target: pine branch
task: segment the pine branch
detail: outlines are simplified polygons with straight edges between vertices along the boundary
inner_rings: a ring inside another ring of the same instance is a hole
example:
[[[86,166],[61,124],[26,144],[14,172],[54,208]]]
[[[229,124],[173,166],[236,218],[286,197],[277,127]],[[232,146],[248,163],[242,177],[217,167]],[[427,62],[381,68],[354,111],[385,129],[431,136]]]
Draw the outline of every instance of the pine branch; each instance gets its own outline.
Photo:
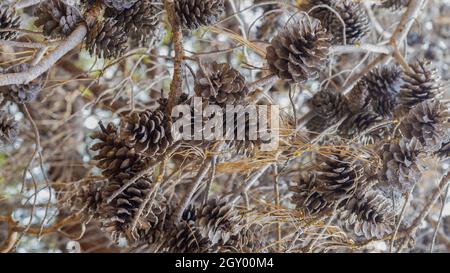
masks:
[[[16,84],[17,85],[25,84],[37,78],[43,74],[47,71],[52,68],[53,65],[63,57],[70,51],[80,44],[83,40],[87,33],[87,28],[85,24],[80,24],[67,38],[67,39],[60,43],[55,50],[50,53],[45,57],[37,64],[26,71],[16,73],[0,74],[0,86],[12,85]]]

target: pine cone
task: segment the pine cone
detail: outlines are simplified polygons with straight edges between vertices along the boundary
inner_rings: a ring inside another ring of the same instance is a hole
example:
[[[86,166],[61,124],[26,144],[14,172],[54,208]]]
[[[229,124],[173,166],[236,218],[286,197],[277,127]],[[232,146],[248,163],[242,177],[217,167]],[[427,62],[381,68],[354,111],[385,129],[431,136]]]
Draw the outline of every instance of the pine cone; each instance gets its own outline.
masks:
[[[157,226],[164,212],[166,200],[160,188],[156,185],[147,177],[144,177],[139,179],[133,184],[126,189],[108,204],[102,203],[102,218],[101,220],[103,229],[112,235],[113,240],[117,242],[121,238],[125,238],[133,242],[139,240],[144,233]],[[116,191],[122,187],[127,180],[119,180],[113,179],[102,192],[103,201],[107,199]]]
[[[135,3],[130,7],[120,11],[116,9],[107,9],[105,16],[112,18],[114,18],[130,37],[138,41],[138,44],[144,44],[152,37],[156,36],[161,20],[161,4],[159,1],[151,0],[142,0]]]
[[[347,99],[341,94],[335,91],[328,89],[323,89],[314,95],[311,101],[311,104],[316,115],[328,120],[331,124],[337,122],[347,114],[349,113]]]
[[[343,44],[344,40],[343,36],[344,32],[342,21],[341,22],[340,17],[345,23],[345,30],[346,44],[353,44],[360,43],[369,32],[370,30],[370,26],[369,19],[365,11],[360,4],[350,0],[338,1],[323,0],[319,1],[315,1],[314,5],[323,4],[329,5],[331,8],[339,14],[340,18],[339,19],[333,11],[327,8],[317,8],[312,10],[311,15],[320,20],[322,24],[333,36],[333,44]]]
[[[344,121],[342,125],[339,129],[340,134],[349,139],[354,138],[359,136],[359,142],[365,145],[373,144],[380,140],[384,138],[385,130],[379,129],[370,132],[366,132],[367,130],[372,128],[383,121],[385,119],[377,114],[369,110],[369,111],[360,112],[356,114],[350,116]],[[365,132],[368,134],[360,135]]]
[[[227,105],[234,105],[241,104],[245,99],[248,92],[246,85],[245,78],[236,70],[226,63],[220,64],[213,62],[207,68],[208,71],[204,72],[198,71],[197,76],[198,81],[195,84],[195,91],[197,95],[209,99],[210,104],[216,104],[224,107]]]
[[[86,47],[91,55],[96,55],[101,58],[115,58],[120,56],[126,51],[127,34],[117,21],[111,18],[107,18],[107,19],[101,22],[96,22],[93,27],[89,29],[86,39]]]
[[[214,198],[208,201],[203,207],[199,208],[196,216],[197,224],[201,229],[203,236],[208,237],[211,242],[225,244],[229,240],[231,236],[239,232],[239,222],[241,218],[238,214],[237,210],[234,209],[231,203],[225,198],[220,199]]]
[[[318,161],[316,184],[316,188],[318,192],[323,194],[324,198],[329,202],[344,201],[353,196],[353,195],[358,187],[365,183],[364,169],[362,165],[357,162],[354,162],[354,159],[344,153],[349,151],[335,149],[331,151],[331,155],[318,155],[317,161]]]
[[[16,29],[20,28],[21,19],[20,18],[14,11],[6,6],[4,6],[0,5],[0,29]],[[6,31],[4,32],[0,32],[0,40],[11,40],[17,37],[18,33],[17,31]]]
[[[367,88],[367,84],[365,80],[361,80],[357,82],[357,83],[349,93],[346,97],[347,97],[347,104],[350,111],[354,114],[362,112],[362,111],[366,111],[368,106],[370,105],[371,101],[370,95]]]
[[[200,227],[197,226],[195,222],[191,220],[189,221],[182,220],[175,228],[172,232],[168,237],[167,244],[167,249],[169,253],[209,253],[217,251],[216,250],[214,245],[207,237],[203,236]]]
[[[10,143],[14,141],[17,135],[18,128],[18,124],[15,120],[13,116],[4,111],[0,110],[0,144]]]
[[[351,231],[358,237],[366,239],[380,238],[383,236],[392,232],[394,225],[394,215],[391,206],[392,201],[387,199],[380,193],[373,190],[367,191],[362,191],[349,200],[344,211],[338,214],[338,221],[347,231]]]
[[[93,177],[86,177],[80,185],[81,186],[76,185],[77,189],[76,194],[67,198],[66,194],[63,194],[62,201],[67,203],[67,205],[70,211],[76,213],[83,211],[84,218],[89,219],[92,217],[96,218],[100,217],[100,213],[102,201],[102,192],[107,184],[108,181],[105,179],[100,179]]]
[[[125,116],[121,123],[121,127],[120,134],[127,144],[132,146],[139,153],[144,153],[148,156],[157,156],[163,154],[169,146],[173,144],[173,140],[171,131],[172,129],[172,123],[170,118],[161,110],[158,109],[154,111],[134,112],[129,115]]]
[[[408,6],[410,0],[384,0],[381,2],[381,6],[384,8],[393,10],[397,10],[404,7]]]
[[[60,0],[49,0],[42,2],[36,10],[35,15],[37,19],[34,24],[37,28],[43,26],[43,33],[47,36],[54,38],[64,37],[70,34],[82,20],[80,11],[76,8]]]
[[[399,92],[402,81],[402,72],[400,68],[396,66],[384,66],[373,69],[367,76],[363,77],[367,84],[368,91],[372,100],[372,108],[377,114],[388,117],[392,115],[394,109],[397,103],[397,96]]]
[[[102,170],[103,177],[104,176],[112,179],[121,174],[125,174],[136,171],[141,168],[141,164],[143,164],[143,160],[142,156],[136,153],[135,149],[128,146],[124,141],[120,139],[116,127],[111,123],[105,128],[101,122],[100,123],[101,131],[95,132],[91,137],[91,138],[100,140],[90,148],[92,151],[96,151],[99,153],[93,159],[97,161],[96,166]]]
[[[394,142],[384,145],[384,146],[381,152],[381,156],[383,160],[383,167],[380,173],[380,177],[382,177],[387,185],[391,187],[400,189],[403,192],[407,191],[420,177],[420,172],[416,163],[419,155],[422,151],[422,146],[417,138],[408,139],[406,138],[401,138],[399,142]]]
[[[315,134],[320,133],[328,128],[333,125],[333,123],[326,119],[320,116],[315,115],[317,116],[312,117],[305,125],[308,130],[309,131]]]
[[[272,40],[271,44],[267,49],[267,60],[271,71],[276,74],[279,78],[297,83],[301,83],[318,78],[320,70],[327,64],[327,56],[330,45],[330,37],[322,27],[319,21],[313,18],[309,18],[302,15],[296,21],[291,23],[287,26]]]
[[[46,79],[46,72],[34,80],[26,84],[16,85],[11,85],[3,87],[0,87],[1,91],[6,99],[13,101],[19,104],[22,103],[29,103],[33,101],[37,96],[43,87],[44,83]],[[18,73],[23,72],[29,69],[29,65],[25,63],[21,63],[10,67],[2,72],[7,74],[8,73]],[[0,73],[3,71],[0,68]]]
[[[139,1],[140,0],[102,0],[104,5],[108,6],[107,7],[115,9],[119,11],[123,11],[123,10],[131,8],[135,3]]]
[[[210,25],[215,24],[223,12],[224,10],[224,0],[179,0],[174,2],[176,12],[183,28],[194,30],[202,26],[206,26]]]
[[[410,66],[413,72],[406,71],[404,75],[404,83],[400,91],[399,96],[399,103],[403,106],[410,108],[419,103],[426,100],[434,99],[441,91],[440,79],[438,73],[437,69],[431,69],[429,61],[422,60],[418,60]]]
[[[306,174],[302,174],[299,181],[297,185],[290,188],[294,193],[292,200],[295,205],[297,210],[301,211],[307,215],[313,215],[325,213],[333,208],[333,203],[327,200],[325,196],[321,193],[316,190],[317,182],[317,175],[314,173],[310,173]]]
[[[296,186],[290,188],[294,192],[293,201],[296,205],[297,209],[308,215],[320,215],[328,213],[335,207],[339,209],[345,205],[358,189],[366,185],[366,169],[364,165],[358,161],[354,160],[349,154],[351,150],[345,150],[331,149],[326,156],[318,154],[316,160],[317,162],[313,170],[306,174],[301,175],[299,182]]]
[[[427,151],[436,151],[441,148],[442,144],[450,140],[449,130],[450,128],[450,114],[445,106],[438,101],[425,101],[413,107],[402,121],[400,129],[404,136],[410,139],[414,137],[417,138]]]

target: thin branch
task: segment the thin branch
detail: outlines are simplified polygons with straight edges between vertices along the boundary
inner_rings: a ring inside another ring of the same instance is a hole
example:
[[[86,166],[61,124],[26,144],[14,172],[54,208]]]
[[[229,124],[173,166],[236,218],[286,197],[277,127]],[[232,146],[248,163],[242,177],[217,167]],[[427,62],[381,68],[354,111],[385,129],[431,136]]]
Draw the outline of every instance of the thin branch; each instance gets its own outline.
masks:
[[[402,244],[398,249],[397,252],[401,252],[402,249],[406,247],[410,240],[411,236],[415,233],[429,213],[441,194],[444,189],[449,185],[450,179],[450,173],[449,171],[442,179],[438,186],[433,192],[427,203],[419,215],[413,222],[409,228],[405,231],[406,236]]]
[[[369,52],[388,55],[391,54],[392,50],[390,46],[388,45],[378,45],[366,44],[362,44],[360,45],[340,45],[334,46],[330,48],[330,54],[339,54],[359,52]]]
[[[23,48],[42,49],[47,47],[53,44],[54,43],[44,44],[46,43],[32,42],[24,42],[14,41],[4,40],[0,40],[0,46],[7,46]]]
[[[450,185],[447,185],[447,187],[444,198],[443,198],[438,220],[436,224],[435,230],[433,236],[430,248],[430,253],[434,252],[433,251],[437,235],[440,225],[443,215],[444,210],[449,193]]]
[[[230,197],[230,202],[234,204],[235,203],[239,200],[243,192],[244,192],[251,188],[265,172],[271,165],[271,163],[270,163],[268,164],[267,164],[257,171],[243,184],[233,193],[231,199]]]
[[[408,205],[413,194],[414,189],[416,184],[414,184],[411,188],[411,189],[403,205],[402,209],[398,218],[398,222],[396,226],[390,243],[389,252],[391,253],[393,252],[395,240],[397,236],[400,226],[403,220],[404,214],[405,216],[406,209]]]
[[[174,214],[175,218],[174,217],[174,222],[177,223],[179,222],[181,218],[183,213],[188,206],[195,192],[201,183],[208,172],[212,164],[212,159],[207,158],[205,161],[198,171],[196,176],[194,180],[190,185],[186,192],[186,193],[180,201],[176,211]]]
[[[78,222],[82,217],[78,214],[74,214],[60,221],[49,227],[44,228],[40,227],[23,227],[18,225],[18,223],[13,220],[11,216],[0,216],[0,222],[8,222],[8,230],[9,232],[7,240],[0,247],[0,253],[6,253],[10,251],[16,243],[17,237],[19,233],[25,233],[31,235],[39,236],[46,235],[59,231],[62,227]]]
[[[264,77],[255,81],[255,82],[250,83],[248,86],[249,91],[252,92],[261,87],[266,85],[273,84],[278,78],[276,75],[272,74],[269,75]]]
[[[171,82],[170,91],[168,105],[167,110],[170,114],[174,105],[176,105],[178,99],[182,93],[182,79],[183,81],[182,72],[182,64],[184,59],[183,38],[182,32],[178,17],[175,10],[174,4],[174,0],[164,0],[164,4],[171,27],[173,36],[172,36],[174,47],[175,54],[174,61],[174,67],[172,83]]]
[[[57,48],[40,61],[37,65],[31,67],[29,70],[17,73],[0,74],[0,86],[25,84],[35,79],[47,71],[60,59],[71,50],[80,44],[83,40],[87,32],[87,27],[83,24],[81,24],[69,35],[67,39],[59,44]]]

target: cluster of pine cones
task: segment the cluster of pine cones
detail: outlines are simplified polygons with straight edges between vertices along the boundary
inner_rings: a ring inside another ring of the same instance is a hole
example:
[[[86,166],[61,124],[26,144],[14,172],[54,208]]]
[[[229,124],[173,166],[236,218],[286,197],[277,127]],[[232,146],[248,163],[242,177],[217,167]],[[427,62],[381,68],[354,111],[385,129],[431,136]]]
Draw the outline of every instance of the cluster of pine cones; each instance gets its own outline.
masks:
[[[218,251],[222,252],[239,251],[257,251],[260,246],[259,240],[254,239],[256,225],[247,225],[245,216],[237,210],[227,197],[209,199],[206,203],[199,206],[189,206],[180,219],[174,219],[177,204],[166,198],[158,176],[148,174],[153,165],[160,164],[176,151],[182,151],[181,144],[198,146],[202,148],[213,147],[216,142],[204,140],[199,143],[192,141],[176,141],[172,135],[172,125],[175,120],[168,115],[167,99],[160,99],[158,109],[140,112],[136,111],[121,116],[119,127],[110,122],[106,127],[100,122],[100,129],[91,136],[97,141],[90,149],[96,153],[94,158],[96,165],[101,172],[102,177],[87,177],[75,196],[69,199],[70,210],[82,212],[86,220],[93,218],[100,222],[104,231],[110,233],[114,241],[126,240],[137,247],[153,248],[159,244],[160,250],[172,252],[205,252]],[[198,96],[202,97],[202,105],[215,105],[224,109],[226,105],[239,105],[244,104],[248,91],[244,77],[236,70],[227,64],[219,64],[214,62],[206,66],[206,70],[199,73],[195,88]],[[253,142],[247,138],[240,141],[231,141],[227,144],[239,150],[248,150],[254,148]],[[194,109],[193,98],[183,95],[178,104]]]
[[[372,166],[364,166],[363,159],[355,161],[344,156],[357,151],[336,151],[337,157],[316,156],[318,175],[307,175],[302,177],[295,188],[294,199],[298,208],[310,215],[328,213],[333,209],[341,210],[345,217],[344,225],[349,228],[349,215],[353,214],[355,219],[351,226],[357,235],[367,238],[380,237],[392,231],[393,217],[396,213],[386,192],[394,195],[402,204],[402,198],[421,177],[421,157],[432,154],[443,159],[449,157],[446,153],[450,135],[450,114],[446,105],[439,100],[442,90],[442,85],[436,71],[427,60],[418,60],[410,65],[412,71],[405,71],[395,66],[386,66],[376,67],[357,83],[347,95],[343,95],[329,88],[323,88],[310,101],[315,116],[306,124],[313,138],[332,130],[343,139],[349,139],[353,144],[352,149],[359,147],[374,147],[382,163],[375,171]],[[326,140],[325,143],[333,143],[333,140]],[[362,225],[367,225],[360,231]]]
[[[62,38],[68,36],[79,24],[86,24],[88,28],[88,33],[85,40],[85,46],[91,55],[103,58],[116,58],[124,54],[128,46],[148,46],[160,38],[163,10],[163,2],[159,0],[148,0],[116,1],[106,0],[100,1],[84,0],[70,4],[63,0],[47,0],[42,2],[35,12],[36,20],[35,25],[43,30],[44,35],[53,38]],[[175,8],[178,19],[183,28],[194,30],[202,26],[215,23],[223,11],[224,5],[222,0],[200,1],[180,0],[175,2]],[[6,27],[17,27],[19,22],[8,10],[2,11],[0,24]],[[2,37],[10,39],[15,36],[15,32],[2,32]]]

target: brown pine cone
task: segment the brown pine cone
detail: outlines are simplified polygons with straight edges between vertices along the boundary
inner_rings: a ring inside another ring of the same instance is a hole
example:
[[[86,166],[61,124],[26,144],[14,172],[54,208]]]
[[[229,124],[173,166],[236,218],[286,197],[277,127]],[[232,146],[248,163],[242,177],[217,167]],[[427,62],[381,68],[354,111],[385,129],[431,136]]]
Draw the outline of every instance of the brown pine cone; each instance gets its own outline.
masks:
[[[69,5],[61,0],[47,0],[41,3],[34,13],[37,18],[34,24],[37,28],[43,26],[43,33],[47,36],[54,38],[64,37],[70,34],[82,20],[82,16],[79,10],[73,6]]]
[[[377,238],[379,239],[383,236],[392,232],[394,227],[394,214],[391,207],[392,201],[383,196],[381,193],[374,190],[362,191],[349,200],[344,209],[344,211],[338,214],[338,223],[343,226],[345,230],[352,232],[357,238],[370,239]]]
[[[340,148],[340,144],[340,140],[329,142],[328,146],[339,148],[331,148],[327,149],[326,154],[318,154],[313,168],[306,174],[302,174],[298,184],[290,189],[294,192],[293,201],[296,205],[297,209],[308,215],[322,215],[328,213],[334,208],[341,209],[348,201],[359,189],[367,185],[366,180],[370,166],[366,166],[363,162],[354,158],[352,150]]]
[[[140,0],[102,0],[104,5],[105,5],[110,8],[113,8],[119,11],[123,11],[123,10],[131,8],[135,3],[139,1]]]
[[[213,243],[207,237],[203,236],[201,231],[194,221],[190,220],[189,221],[183,220],[173,229],[170,235],[166,239],[167,251],[170,253],[211,253],[217,251]]]
[[[216,104],[220,106],[233,105],[242,104],[245,99],[248,92],[245,79],[236,69],[232,68],[229,64],[225,63],[220,64],[213,62],[207,67],[205,72],[199,71],[197,74],[197,80],[195,84],[195,91],[197,95],[209,100],[210,104]]]
[[[363,8],[360,4],[349,0],[340,1],[330,0],[321,0],[319,1],[311,1],[310,8],[311,8],[315,5],[324,4],[330,6],[333,10],[339,14],[340,18],[331,10],[327,8],[316,8],[312,10],[311,15],[320,20],[322,24],[333,36],[333,44],[344,44],[344,32],[342,20],[344,21],[345,27],[345,38],[346,44],[356,44],[361,42],[370,31],[370,25],[368,16]]]
[[[151,38],[156,36],[161,22],[162,5],[159,1],[149,0],[142,0],[135,3],[130,7],[120,11],[112,8],[106,10],[105,16],[115,19],[122,28],[129,34],[130,38],[137,40],[138,44],[144,45]]]
[[[90,28],[86,37],[86,47],[91,55],[95,55],[101,58],[115,58],[121,56],[126,51],[127,34],[117,21],[111,18],[107,18],[106,20],[99,22],[98,21]]]
[[[412,139],[402,138],[397,143],[397,141],[384,145],[380,155],[383,160],[383,167],[380,172],[380,176],[389,187],[396,188],[404,192],[408,191],[411,186],[420,178],[420,171],[417,164],[418,157],[423,150],[419,140],[413,137]]]
[[[321,193],[328,202],[344,201],[353,196],[357,188],[365,183],[364,169],[362,165],[345,153],[350,151],[335,149],[337,150],[332,150],[330,155],[318,155],[317,162],[318,166],[317,167],[316,190]]]
[[[319,73],[327,63],[327,57],[330,46],[330,37],[322,26],[318,20],[302,15],[295,19],[282,30],[277,35],[272,41],[270,46],[267,49],[267,60],[271,71],[281,79],[298,83],[304,83],[309,80],[313,80],[319,78]]]
[[[314,95],[311,100],[311,104],[313,108],[314,113],[319,116],[327,120],[331,123],[337,122],[342,118],[349,113],[347,99],[341,94],[333,90],[327,89],[323,89]]]
[[[446,106],[436,100],[434,101],[425,101],[413,107],[401,122],[400,130],[404,136],[410,139],[414,137],[418,139],[423,146],[428,151],[436,151],[441,148],[442,144],[450,140],[450,122],[449,124],[450,114]]]
[[[364,78],[367,84],[367,88],[371,98],[371,102],[373,111],[382,116],[388,117],[392,115],[393,111],[397,104],[397,96],[400,90],[402,82],[402,72],[400,68],[396,66],[382,66],[374,69],[366,76]]]
[[[101,179],[94,177],[86,177],[80,184],[75,186],[76,190],[75,194],[71,196],[67,196],[67,192],[62,194],[62,201],[68,208],[71,212],[78,213],[82,212],[85,219],[88,220],[93,217],[97,219],[100,215],[100,211],[103,200],[102,196],[102,192],[107,184],[109,182],[105,179]]]
[[[156,227],[159,221],[163,221],[164,212],[166,205],[166,200],[160,188],[146,176],[137,180],[109,203],[103,202],[102,209],[101,221],[103,229],[112,235],[113,240],[117,242],[121,238],[127,238],[131,243],[141,239],[142,235]],[[123,180],[112,179],[102,191],[102,199],[106,200],[116,191],[122,187],[128,180]]]
[[[410,0],[384,0],[381,2],[381,6],[384,8],[393,10],[397,10],[401,8],[406,8],[404,7],[408,6]]]
[[[347,97],[348,107],[351,112],[355,114],[360,112],[362,111],[366,111],[368,106],[370,105],[371,101],[370,95],[367,88],[367,84],[365,80],[361,80],[357,82],[357,83],[349,93],[346,97]]]
[[[239,231],[240,227],[239,223],[241,219],[236,209],[234,209],[232,204],[225,198],[220,199],[212,198],[202,207],[197,210],[196,217],[196,221],[202,232],[203,236],[208,237],[211,242],[224,244],[227,243],[232,235],[236,235]]]
[[[314,215],[328,212],[329,210],[333,208],[333,203],[327,200],[324,194],[321,193],[316,190],[317,182],[317,175],[312,173],[302,174],[299,181],[296,186],[290,188],[294,194],[292,198],[292,202],[296,205],[296,209],[301,211],[307,215]]]
[[[436,69],[432,69],[430,61],[422,60],[418,60],[411,65],[412,72],[405,71],[404,78],[404,84],[403,84],[399,94],[399,103],[405,107],[410,108],[419,103],[423,101],[433,99],[437,97],[441,92],[441,87],[440,78]]]
[[[172,127],[171,117],[170,119],[164,111],[158,109],[154,111],[134,112],[124,117],[121,123],[120,134],[126,143],[135,149],[139,153],[143,153],[148,156],[157,156],[165,153],[168,147],[172,145],[174,140],[171,133]]]
[[[0,5],[0,29],[16,29],[20,28],[21,19],[20,18],[13,10],[6,6]],[[18,33],[17,31],[3,31],[5,32],[0,32],[0,40],[11,40],[17,37]]]
[[[10,143],[14,141],[17,135],[18,128],[18,124],[15,120],[13,116],[2,110],[0,110],[0,147],[2,143],[3,144],[7,144]]]
[[[174,2],[175,8],[176,13],[183,28],[194,30],[202,26],[206,26],[211,25],[216,23],[224,10],[224,0],[179,0]]]
[[[329,120],[317,115],[313,117],[306,123],[305,127],[309,130],[307,131],[309,131],[314,134],[320,133],[328,128],[333,125],[333,123],[329,121]]]
[[[137,153],[134,148],[129,147],[127,143],[120,138],[116,127],[111,123],[105,128],[100,121],[100,126],[101,130],[94,133],[90,138],[100,140],[90,148],[91,150],[99,153],[93,158],[96,162],[96,166],[102,171],[103,176],[112,179],[119,175],[134,172],[140,169],[144,163],[142,156]]]
[[[383,129],[377,129],[371,132],[367,132],[368,129],[371,129],[384,120],[384,118],[370,110],[351,115],[347,118],[339,128],[339,133],[343,136],[348,139],[352,139],[358,136],[358,141],[364,145],[373,144],[380,140],[384,138],[386,131]]]

